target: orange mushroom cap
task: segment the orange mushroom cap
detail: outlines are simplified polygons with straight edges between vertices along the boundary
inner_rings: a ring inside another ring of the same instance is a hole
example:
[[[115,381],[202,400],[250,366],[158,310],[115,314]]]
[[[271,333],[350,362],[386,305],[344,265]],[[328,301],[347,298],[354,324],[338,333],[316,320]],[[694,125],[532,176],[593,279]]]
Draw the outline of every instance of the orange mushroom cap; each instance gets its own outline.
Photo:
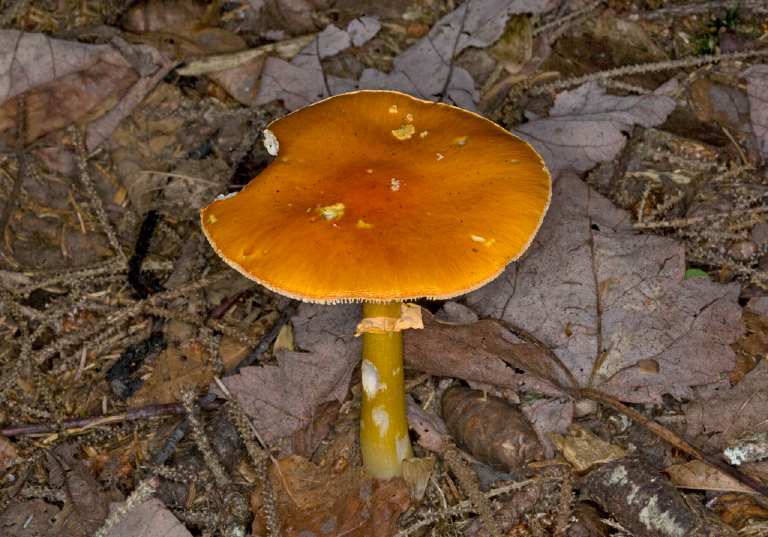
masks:
[[[265,144],[277,158],[239,193],[219,198],[200,211],[204,232],[218,254],[240,273],[288,297],[314,302],[409,300],[421,297],[444,299],[476,289],[496,277],[526,250],[540,226],[551,198],[551,181],[544,162],[531,146],[483,117],[452,106],[420,100],[400,93],[387,91],[362,91],[331,97],[274,121],[265,132]]]

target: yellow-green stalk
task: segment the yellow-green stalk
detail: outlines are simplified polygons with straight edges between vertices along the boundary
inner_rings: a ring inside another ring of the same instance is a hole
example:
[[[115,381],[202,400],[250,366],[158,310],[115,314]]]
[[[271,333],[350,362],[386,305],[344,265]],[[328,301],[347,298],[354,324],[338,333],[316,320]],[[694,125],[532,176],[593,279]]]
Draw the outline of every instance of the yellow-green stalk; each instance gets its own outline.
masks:
[[[385,479],[402,476],[402,459],[414,457],[408,433],[408,424],[406,415],[402,343],[402,331],[379,333],[363,332],[362,380],[363,386],[362,398],[360,442],[364,468],[378,478]],[[363,302],[363,318],[383,317],[400,318],[401,303],[396,301],[384,303]]]

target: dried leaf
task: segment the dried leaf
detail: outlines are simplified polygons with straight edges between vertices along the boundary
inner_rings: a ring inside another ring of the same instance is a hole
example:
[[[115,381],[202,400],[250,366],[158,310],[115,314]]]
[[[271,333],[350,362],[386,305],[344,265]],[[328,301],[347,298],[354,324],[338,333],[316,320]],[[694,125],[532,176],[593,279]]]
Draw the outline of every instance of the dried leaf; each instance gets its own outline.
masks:
[[[750,111],[750,117],[754,134],[758,142],[758,148],[763,159],[768,159],[768,65],[760,64],[751,67],[742,72],[741,76],[747,79],[747,93],[749,101]]]
[[[18,451],[14,443],[10,440],[4,436],[0,436],[0,464],[3,464],[10,460],[18,456]]]
[[[0,515],[0,525],[3,537],[55,537],[52,528],[53,522],[58,516],[60,512],[59,508],[40,499],[33,499],[24,501],[10,501]]]
[[[153,498],[132,507],[119,520],[106,535],[106,537],[191,537],[191,533],[184,526],[159,499]],[[112,513],[124,503],[115,503],[110,506]]]
[[[355,46],[359,46],[374,36],[380,28],[380,23],[372,17],[362,17],[351,22],[345,32],[331,24],[318,34],[317,39],[302,49],[290,63],[278,58],[269,58],[265,66],[259,91],[254,102],[257,105],[281,99],[288,110],[293,111],[335,94],[342,93],[354,89],[352,82],[332,77],[324,78],[320,60],[334,55],[347,48],[354,42]]]
[[[366,69],[359,82],[359,89],[383,89],[400,91],[425,100],[438,100],[470,110],[477,110],[475,105],[479,97],[474,81],[467,71],[453,65],[452,61],[460,52],[469,47],[486,47],[497,41],[503,34],[507,20],[514,13],[542,13],[552,8],[555,3],[548,0],[470,0],[438,21],[424,38],[395,58],[392,71],[386,74],[374,69]]]
[[[628,402],[660,402],[662,394],[669,393],[680,399],[691,397],[693,386],[715,382],[734,365],[734,354],[729,345],[737,340],[741,333],[738,284],[720,285],[703,278],[684,279],[685,261],[683,244],[667,238],[634,234],[628,212],[614,208],[608,200],[593,192],[577,177],[565,174],[556,182],[552,205],[530,254],[524,262],[511,265],[500,277],[467,297],[467,304],[482,314],[501,319],[527,330],[557,354],[581,387],[593,387]],[[641,359],[652,359],[659,363],[659,374],[643,374],[637,365]]]
[[[764,403],[768,397],[768,361],[763,360],[734,387],[726,390],[718,391],[706,401],[695,401],[684,405],[687,427],[686,438],[699,438],[705,450],[721,451],[728,446],[728,442],[740,438],[745,435],[768,433],[768,406]]]
[[[359,339],[353,337],[356,324],[361,317],[360,306],[324,306],[308,304],[301,304],[293,321],[296,347],[310,352],[294,352],[282,350],[277,353],[277,365],[267,365],[243,368],[239,374],[225,379],[224,383],[232,394],[237,397],[246,413],[255,419],[254,423],[267,444],[271,445],[281,438],[312,425],[314,407],[328,401],[343,401],[347,395],[352,371],[360,359],[362,350]]]
[[[651,95],[621,97],[607,94],[596,82],[589,82],[574,90],[558,94],[548,117],[531,121],[512,129],[513,133],[528,141],[543,157],[551,172],[555,173],[562,170],[587,171],[600,162],[610,160],[619,152],[626,140],[626,134],[635,124],[650,127],[661,124],[675,108],[675,102],[672,98],[659,94],[670,89],[664,86]]]
[[[51,485],[67,491],[63,507],[53,525],[52,530],[60,535],[64,535],[76,537],[89,537],[102,525],[108,514],[108,507],[110,503],[124,499],[118,490],[103,490],[82,460],[77,459],[75,455],[79,448],[75,445],[63,445],[58,447],[52,452],[48,454],[47,463]]]
[[[406,366],[432,375],[452,377],[520,391],[528,391],[554,396],[568,395],[569,380],[556,367],[541,348],[520,340],[494,320],[484,320],[468,325],[458,325],[438,322],[428,311],[423,310],[424,330],[409,330],[404,333],[404,357]]]
[[[282,459],[278,462],[279,470],[273,466],[270,470],[270,478],[277,491],[278,514],[282,528],[281,536],[298,537],[306,535],[342,535],[352,537],[388,537],[393,534],[397,518],[410,504],[410,487],[400,478],[384,481],[371,478],[359,467],[348,465],[337,474],[334,466],[319,467],[304,458],[295,456]],[[264,511],[261,507],[264,499],[259,489],[252,496],[252,508],[257,514],[253,527],[253,535],[262,535]]]
[[[759,531],[760,527],[765,525],[768,520],[768,508],[761,506],[761,498],[758,496],[740,493],[727,493],[714,499],[711,503],[712,511],[729,525],[738,530],[751,526]],[[748,530],[742,533],[747,534]]]
[[[577,472],[584,472],[596,464],[614,459],[619,459],[625,457],[626,453],[621,447],[603,440],[588,429],[576,424],[571,424],[568,429],[568,435],[562,435],[555,433],[548,434],[567,461],[572,464]]]
[[[679,488],[698,490],[725,491],[732,491],[750,493],[754,493],[755,491],[714,467],[699,460],[693,460],[684,464],[680,464],[667,467],[663,470],[669,477],[672,483]]]
[[[88,124],[86,135],[86,145],[90,151],[103,142],[120,121],[129,114],[138,103],[170,70],[175,62],[150,47],[139,45],[134,50],[147,64],[147,74],[143,77],[113,46],[84,44],[53,39],[41,34],[26,33],[13,30],[1,30],[0,36],[0,72],[4,73],[4,83],[0,83],[0,132],[6,144],[11,144],[17,127],[17,97],[25,92],[26,144],[48,133],[58,130],[72,123]]]
[[[410,428],[415,432],[418,437],[416,441],[419,445],[427,449],[436,453],[440,453],[443,449],[442,442],[442,437],[448,433],[447,427],[441,418],[426,411],[414,401],[412,397],[406,394],[406,401],[407,417]]]

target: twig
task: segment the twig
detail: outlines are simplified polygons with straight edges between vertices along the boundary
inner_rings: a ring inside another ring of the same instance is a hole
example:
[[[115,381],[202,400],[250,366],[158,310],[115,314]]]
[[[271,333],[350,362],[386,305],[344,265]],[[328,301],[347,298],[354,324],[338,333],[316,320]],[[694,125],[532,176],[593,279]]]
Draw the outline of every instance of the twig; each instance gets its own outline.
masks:
[[[108,517],[102,526],[94,535],[94,537],[107,537],[112,529],[131,509],[150,498],[161,483],[158,477],[152,476],[142,481],[135,489],[121,507],[116,510],[115,513]]]
[[[689,2],[678,4],[671,4],[658,9],[637,12],[633,11],[624,14],[624,18],[631,20],[645,20],[649,21],[658,20],[668,20],[675,17],[682,17],[700,14],[709,14],[718,9],[731,9],[738,8],[741,10],[751,10],[764,13],[768,12],[768,7],[763,0],[715,0],[708,2],[701,3],[693,2]]]
[[[481,493],[475,475],[465,464],[459,455],[448,436],[444,436],[443,441],[444,450],[443,457],[446,465],[455,476],[462,492],[467,495],[472,504],[479,516],[486,531],[493,537],[501,537],[501,532],[496,521],[488,499]]]
[[[96,416],[72,419],[64,419],[61,424],[71,434],[81,433],[99,426],[127,421],[134,421],[168,417],[176,415],[182,415],[186,412],[181,402],[172,404],[156,405]],[[38,423],[0,429],[0,435],[7,437],[13,437],[25,435],[46,434],[56,431],[58,425],[54,423]],[[214,410],[223,405],[222,401],[214,400],[200,405],[207,410]]]
[[[123,262],[127,262],[126,255],[119,242],[105,210],[101,199],[94,186],[87,168],[87,163],[88,155],[81,134],[75,125],[68,126],[68,132],[72,138],[76,149],[78,166],[80,174],[80,180],[93,205],[94,210],[99,221],[117,257]]]
[[[631,65],[560,80],[544,85],[534,87],[530,91],[531,96],[536,96],[558,91],[583,84],[590,81],[620,77],[629,75],[685,68],[726,61],[731,61],[759,57],[768,56],[768,49],[759,49],[740,52],[691,57],[678,60],[671,60]]]
[[[448,517],[457,516],[476,511],[471,500],[464,500],[453,507],[442,509],[435,513],[429,513],[421,520],[413,524],[397,533],[392,537],[407,537],[421,528],[427,525]],[[492,490],[484,494],[485,499],[491,499],[497,496],[534,485],[558,481],[560,478],[550,477],[544,478],[530,479],[506,485]]]
[[[732,478],[753,489],[760,494],[768,498],[768,486],[751,476],[743,473],[716,458],[701,451],[655,421],[631,409],[613,397],[591,389],[583,389],[581,392],[584,397],[606,405],[629,417],[650,431],[679,449],[719,470]]]
[[[636,229],[682,228],[713,221],[744,216],[745,213],[757,214],[768,213],[768,207],[754,207],[756,208],[746,210],[742,209],[731,211],[710,214],[698,217],[681,218],[669,220],[646,222],[638,222],[632,225]]]
[[[571,21],[587,14],[596,9],[606,2],[604,0],[598,0],[582,8],[562,17],[556,19],[533,30],[531,34],[535,37],[543,33],[559,27]]]

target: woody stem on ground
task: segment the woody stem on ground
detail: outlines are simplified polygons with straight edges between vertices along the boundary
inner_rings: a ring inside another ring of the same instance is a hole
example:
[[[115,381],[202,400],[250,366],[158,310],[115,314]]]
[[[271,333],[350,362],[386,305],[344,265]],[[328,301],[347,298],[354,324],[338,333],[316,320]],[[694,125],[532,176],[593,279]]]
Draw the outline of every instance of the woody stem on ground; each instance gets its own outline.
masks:
[[[363,385],[360,431],[360,442],[364,468],[375,476],[384,479],[402,475],[402,459],[413,457],[408,431],[408,424],[406,416],[402,340],[402,331],[378,333],[367,332],[363,333],[362,373]],[[363,318],[387,317],[392,318],[400,318],[400,302],[394,301],[385,303],[363,302]]]

